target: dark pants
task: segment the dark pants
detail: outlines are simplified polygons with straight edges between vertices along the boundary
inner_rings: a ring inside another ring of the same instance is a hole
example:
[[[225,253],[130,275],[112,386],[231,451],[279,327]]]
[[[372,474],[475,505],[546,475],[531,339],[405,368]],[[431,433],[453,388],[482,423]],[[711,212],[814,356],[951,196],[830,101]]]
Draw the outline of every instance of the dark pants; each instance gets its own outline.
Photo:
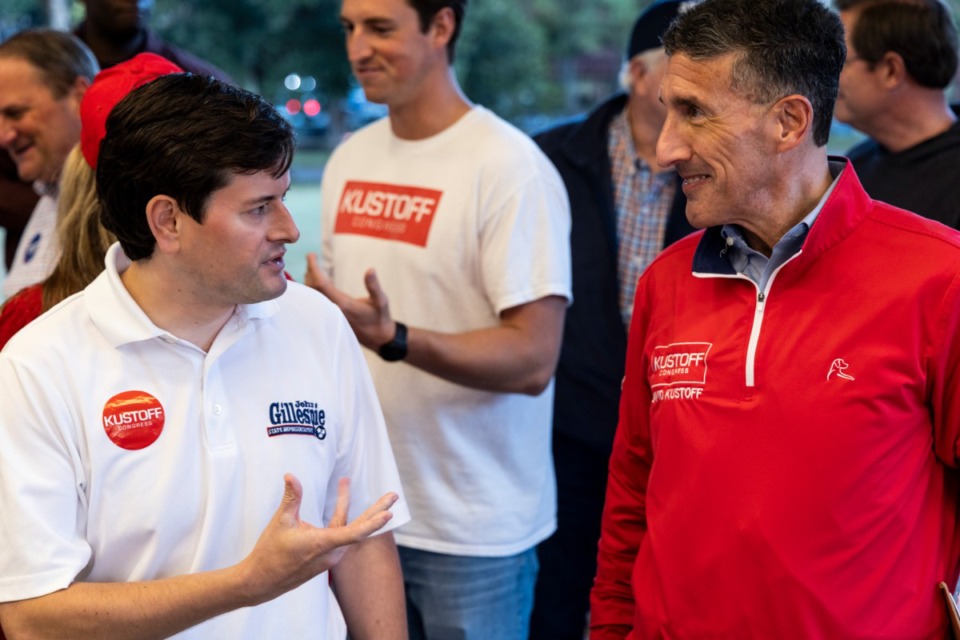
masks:
[[[589,606],[589,596],[596,570],[596,559],[608,470],[608,456],[566,436],[555,432],[553,442],[554,461],[556,469],[558,496],[558,530],[537,547],[540,569],[536,585],[531,626],[530,640],[583,640]]]

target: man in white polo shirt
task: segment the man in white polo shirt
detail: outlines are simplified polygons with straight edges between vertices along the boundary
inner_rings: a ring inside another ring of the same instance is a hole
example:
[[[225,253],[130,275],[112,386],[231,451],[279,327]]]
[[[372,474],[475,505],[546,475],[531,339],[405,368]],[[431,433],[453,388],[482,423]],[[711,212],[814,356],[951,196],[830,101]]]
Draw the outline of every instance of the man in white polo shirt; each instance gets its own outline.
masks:
[[[10,636],[81,638],[321,638],[326,627],[330,577],[353,638],[404,638],[406,626],[399,562],[390,530],[409,519],[375,393],[352,330],[335,306],[313,291],[284,279],[284,246],[300,235],[283,201],[295,142],[289,125],[263,99],[210,78],[175,73],[135,89],[110,113],[98,162],[98,191],[104,207],[103,224],[119,238],[99,279],[16,335],[0,356],[0,540],[0,622]]]

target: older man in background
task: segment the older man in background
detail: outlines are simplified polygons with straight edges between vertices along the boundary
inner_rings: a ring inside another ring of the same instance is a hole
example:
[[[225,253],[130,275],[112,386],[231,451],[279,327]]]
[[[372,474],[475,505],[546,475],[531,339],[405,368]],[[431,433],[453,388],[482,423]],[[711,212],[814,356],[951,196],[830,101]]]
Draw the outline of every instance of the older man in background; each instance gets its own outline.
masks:
[[[694,4],[695,0],[659,0],[643,12],[633,25],[620,75],[621,92],[605,100],[587,115],[538,134],[534,138],[558,169],[570,196],[572,221],[571,250],[574,304],[567,309],[562,347],[556,377],[552,448],[557,479],[558,531],[537,547],[540,565],[531,624],[532,640],[579,640],[583,637],[596,559],[609,458],[617,422],[617,413],[635,285],[640,274],[662,249],[693,231],[685,216],[685,199],[676,170],[656,164],[656,143],[667,112],[658,97],[666,61],[661,39],[671,21]]]
[[[79,103],[99,68],[94,56],[86,46],[72,35],[51,29],[39,29],[21,32],[0,44],[0,147],[12,157],[21,180],[32,183],[41,195],[24,230],[2,289],[3,296],[9,297],[24,287],[42,281],[54,267],[59,253],[55,236],[57,181],[67,155],[80,138]]]

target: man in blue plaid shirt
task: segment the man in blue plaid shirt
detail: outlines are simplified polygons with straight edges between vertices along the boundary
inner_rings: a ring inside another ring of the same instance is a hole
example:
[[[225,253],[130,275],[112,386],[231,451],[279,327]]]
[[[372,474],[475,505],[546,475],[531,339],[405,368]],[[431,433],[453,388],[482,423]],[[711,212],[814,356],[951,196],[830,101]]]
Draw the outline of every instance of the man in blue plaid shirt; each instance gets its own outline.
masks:
[[[540,568],[531,627],[531,639],[579,640],[583,639],[591,585],[596,569],[597,543],[606,484],[607,464],[617,423],[620,389],[636,280],[649,263],[667,245],[693,231],[685,219],[685,201],[675,170],[661,170],[655,159],[656,144],[666,113],[659,99],[659,87],[666,61],[661,38],[671,21],[695,1],[659,0],[646,10],[634,25],[620,77],[622,91],[603,102],[586,115],[537,135],[535,139],[560,172],[569,193],[572,216],[571,250],[573,271],[574,304],[568,309],[556,383],[553,450],[558,486],[558,531],[538,548]]]

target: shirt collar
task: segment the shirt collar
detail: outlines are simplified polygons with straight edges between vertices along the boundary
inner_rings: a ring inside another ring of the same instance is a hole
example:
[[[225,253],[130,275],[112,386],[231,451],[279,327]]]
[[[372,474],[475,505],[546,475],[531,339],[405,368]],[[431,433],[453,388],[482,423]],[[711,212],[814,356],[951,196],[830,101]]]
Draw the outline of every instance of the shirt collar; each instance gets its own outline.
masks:
[[[41,197],[46,196],[55,199],[59,196],[59,182],[56,180],[49,182],[37,180],[32,183],[32,187],[35,193]]]
[[[800,250],[810,230],[837,184],[845,164],[831,161],[828,165],[833,180],[828,188],[812,211],[783,235],[773,248],[773,253],[786,253],[785,258],[792,256]],[[728,256],[731,263],[739,271],[743,271],[736,265],[752,254],[762,255],[747,244],[742,227],[735,224],[726,224],[722,226],[721,233],[729,249]]]
[[[617,150],[631,175],[636,173],[644,168],[648,168],[645,162],[638,155],[635,146],[628,116],[628,110],[626,107],[612,119],[610,126],[610,132],[613,148]]]
[[[105,258],[105,270],[84,290],[88,312],[93,322],[111,345],[115,347],[130,343],[158,338],[168,342],[178,342],[179,338],[155,325],[132,297],[121,280],[121,275],[132,263],[117,242],[109,248]],[[227,326],[243,327],[248,320],[269,318],[277,312],[279,305],[275,299],[258,303],[238,305],[236,311]]]

